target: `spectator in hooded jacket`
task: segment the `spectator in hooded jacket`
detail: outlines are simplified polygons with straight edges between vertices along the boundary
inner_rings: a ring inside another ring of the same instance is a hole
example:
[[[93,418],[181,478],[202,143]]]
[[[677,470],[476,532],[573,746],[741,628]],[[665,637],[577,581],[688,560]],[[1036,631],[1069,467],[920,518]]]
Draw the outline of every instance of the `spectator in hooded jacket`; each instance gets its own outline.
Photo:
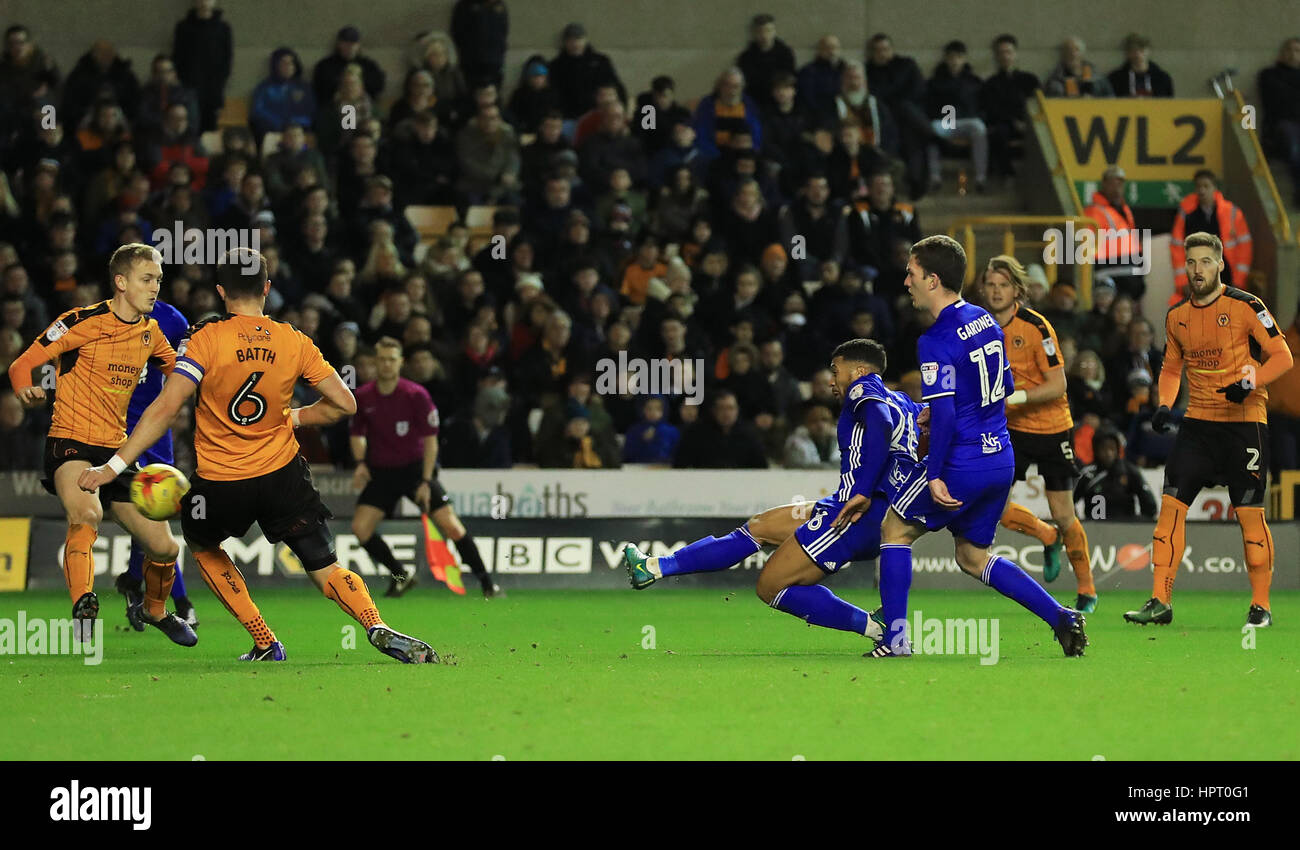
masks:
[[[1107,80],[1116,97],[1174,97],[1174,90],[1171,76],[1150,59],[1150,38],[1133,32],[1124,41],[1126,60],[1124,64],[1108,75]]]
[[[302,65],[295,51],[287,47],[280,47],[271,54],[268,77],[258,84],[251,97],[249,121],[259,147],[266,132],[280,132],[291,123],[310,128],[315,114],[315,102],[311,89],[302,78]]]
[[[225,90],[232,68],[233,48],[231,27],[223,18],[215,0],[194,0],[192,9],[174,28],[172,57],[181,83],[197,93],[201,117],[200,132],[216,130],[217,116],[224,105]]]
[[[608,56],[593,49],[588,41],[585,26],[580,23],[570,23],[564,29],[562,35],[563,48],[549,65],[550,85],[554,87],[559,98],[559,107],[567,121],[575,121],[594,106],[596,88],[605,85],[613,85],[617,88],[619,101],[626,104],[627,92]]]
[[[559,108],[559,97],[549,80],[549,68],[544,58],[539,54],[534,54],[527,59],[522,70],[519,83],[509,102],[509,110],[515,119],[515,128],[522,133],[536,133],[542,121],[551,111]]]

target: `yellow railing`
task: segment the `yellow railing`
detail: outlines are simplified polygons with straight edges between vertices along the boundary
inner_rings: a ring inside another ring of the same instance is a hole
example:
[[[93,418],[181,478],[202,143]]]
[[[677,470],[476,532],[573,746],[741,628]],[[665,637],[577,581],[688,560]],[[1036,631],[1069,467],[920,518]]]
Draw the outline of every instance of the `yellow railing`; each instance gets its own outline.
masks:
[[[1001,246],[997,253],[1016,256],[1018,249],[1032,248],[1044,267],[1049,286],[1058,280],[1058,265],[1066,264],[1078,266],[1074,284],[1078,292],[1079,305],[1085,309],[1091,306],[1092,263],[1074,263],[1075,247],[1074,242],[1063,242],[1060,246],[1065,263],[1046,263],[1044,249],[1049,243],[1041,236],[1031,239],[1017,239],[1015,228],[1062,228],[1071,222],[1076,231],[1085,229],[1098,230],[1098,225],[1093,219],[1081,216],[1009,215],[989,215],[957,219],[949,228],[948,235],[962,243],[968,259],[964,285],[970,285],[993,252],[986,249],[983,254],[978,250],[975,230],[1001,228]]]
[[[1074,178],[1066,161],[1055,148],[1055,144],[1043,144],[1044,152],[1051,151],[1051,156],[1057,161],[1052,171],[1052,178],[1062,177],[1065,181],[1068,195],[1073,206],[1076,215],[1083,215],[1084,206],[1078,195]],[[1033,121],[1046,125],[1047,119],[1046,96],[1041,88],[1034,91],[1037,108],[1032,117]],[[1050,130],[1046,130],[1046,135],[1049,141],[1051,137]]]
[[[1270,194],[1277,213],[1277,219],[1274,223],[1280,242],[1290,242],[1292,238],[1289,218],[1260,143],[1257,131],[1252,127],[1245,129],[1254,150],[1256,159],[1253,172],[1264,180]],[[1234,90],[1233,94],[1238,109],[1237,115],[1243,115],[1246,105],[1240,90]]]
[[[1287,470],[1281,472],[1276,481],[1270,488],[1269,497],[1269,518],[1276,520],[1292,520],[1296,518],[1295,492],[1300,485],[1300,470]]]

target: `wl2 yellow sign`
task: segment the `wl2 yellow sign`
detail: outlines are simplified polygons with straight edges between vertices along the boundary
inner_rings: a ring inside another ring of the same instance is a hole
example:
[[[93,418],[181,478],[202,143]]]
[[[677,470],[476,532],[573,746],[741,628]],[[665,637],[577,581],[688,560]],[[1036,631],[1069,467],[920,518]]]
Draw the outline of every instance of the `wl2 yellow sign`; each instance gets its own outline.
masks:
[[[0,518],[0,592],[24,590],[26,586],[31,519],[26,518]]]
[[[1045,102],[1047,122],[1057,150],[1071,180],[1099,181],[1103,171],[1112,164],[1123,167],[1130,181],[1166,181],[1189,180],[1196,169],[1208,168],[1222,175],[1223,107],[1217,99],[1074,99],[1048,98]]]

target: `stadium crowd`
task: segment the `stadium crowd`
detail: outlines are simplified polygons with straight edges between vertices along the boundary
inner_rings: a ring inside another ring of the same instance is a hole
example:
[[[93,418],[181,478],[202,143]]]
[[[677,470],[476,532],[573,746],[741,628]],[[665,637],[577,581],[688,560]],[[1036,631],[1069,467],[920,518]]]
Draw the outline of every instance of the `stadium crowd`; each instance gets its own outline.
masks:
[[[844,55],[839,38],[826,34],[802,66],[768,14],[751,20],[752,39],[697,103],[665,74],[634,94],[579,22],[564,26],[556,56],[532,55],[507,82],[508,14],[504,0],[458,0],[446,30],[416,36],[406,68],[384,68],[366,55],[361,30],[344,25],[330,53],[316,60],[283,46],[268,57],[265,77],[250,94],[247,126],[219,126],[233,55],[234,31],[213,0],[197,0],[141,78],[109,41],[96,41],[65,76],[38,44],[38,30],[9,25],[0,64],[0,360],[4,368],[63,310],[108,298],[107,257],[120,243],[153,240],[154,230],[221,228],[257,233],[274,282],[267,313],[300,327],[357,386],[375,378],[374,343],[389,336],[404,344],[404,375],[426,387],[442,412],[442,465],[607,468],[630,462],[703,467],[838,467],[835,404],[825,366],[834,345],[851,337],[875,337],[891,352],[888,379],[920,395],[914,340],[927,323],[902,291],[908,247],[925,233],[912,201],[942,187],[938,158],[959,138],[969,145],[976,192],[1014,174],[1016,142],[1026,131],[1025,98],[1041,87],[1050,96],[1173,96],[1173,81],[1151,58],[1147,38],[1128,36],[1125,63],[1107,75],[1088,62],[1081,40],[1065,39],[1059,64],[1042,78],[1018,67],[1015,36],[1002,35],[991,45],[999,71],[983,81],[973,73],[962,41],[949,42],[929,77],[884,34],[870,38],[862,61]],[[1055,325],[1061,339],[1081,461],[1092,460],[1092,439],[1124,434],[1129,458],[1147,466],[1163,462],[1172,440],[1145,428],[1162,357],[1135,299],[1102,281],[1087,312],[1077,310],[1075,291],[1032,268],[1031,302]],[[1292,40],[1261,78],[1266,136],[1285,141],[1292,166],[1300,170],[1300,40]],[[24,412],[7,390],[0,399],[0,469],[39,469],[49,409]],[[210,266],[180,262],[167,266],[163,297],[194,322],[220,311]],[[686,403],[686,392],[645,395],[608,376],[621,358],[673,363],[687,382],[703,380],[704,404]],[[492,206],[491,233],[476,237],[459,221],[426,246],[403,212],[411,205]],[[320,435],[300,434],[310,460],[351,466],[345,423]],[[178,420],[177,463],[193,468],[188,415]],[[199,137],[219,130],[219,148],[206,151]]]

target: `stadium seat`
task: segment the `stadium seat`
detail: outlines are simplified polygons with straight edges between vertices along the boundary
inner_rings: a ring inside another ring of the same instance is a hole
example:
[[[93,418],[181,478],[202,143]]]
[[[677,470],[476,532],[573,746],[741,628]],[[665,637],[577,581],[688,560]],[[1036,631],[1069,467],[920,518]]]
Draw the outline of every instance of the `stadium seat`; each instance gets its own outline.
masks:
[[[405,215],[407,220],[417,232],[422,243],[432,243],[436,238],[445,234],[450,227],[457,219],[456,209],[451,206],[434,206],[410,205],[405,208]]]
[[[223,128],[229,126],[248,126],[249,112],[249,103],[248,98],[227,98],[223,107],[218,116],[218,127]]]
[[[472,236],[491,234],[493,228],[492,219],[498,207],[482,205],[469,207],[466,214],[465,223]]]

